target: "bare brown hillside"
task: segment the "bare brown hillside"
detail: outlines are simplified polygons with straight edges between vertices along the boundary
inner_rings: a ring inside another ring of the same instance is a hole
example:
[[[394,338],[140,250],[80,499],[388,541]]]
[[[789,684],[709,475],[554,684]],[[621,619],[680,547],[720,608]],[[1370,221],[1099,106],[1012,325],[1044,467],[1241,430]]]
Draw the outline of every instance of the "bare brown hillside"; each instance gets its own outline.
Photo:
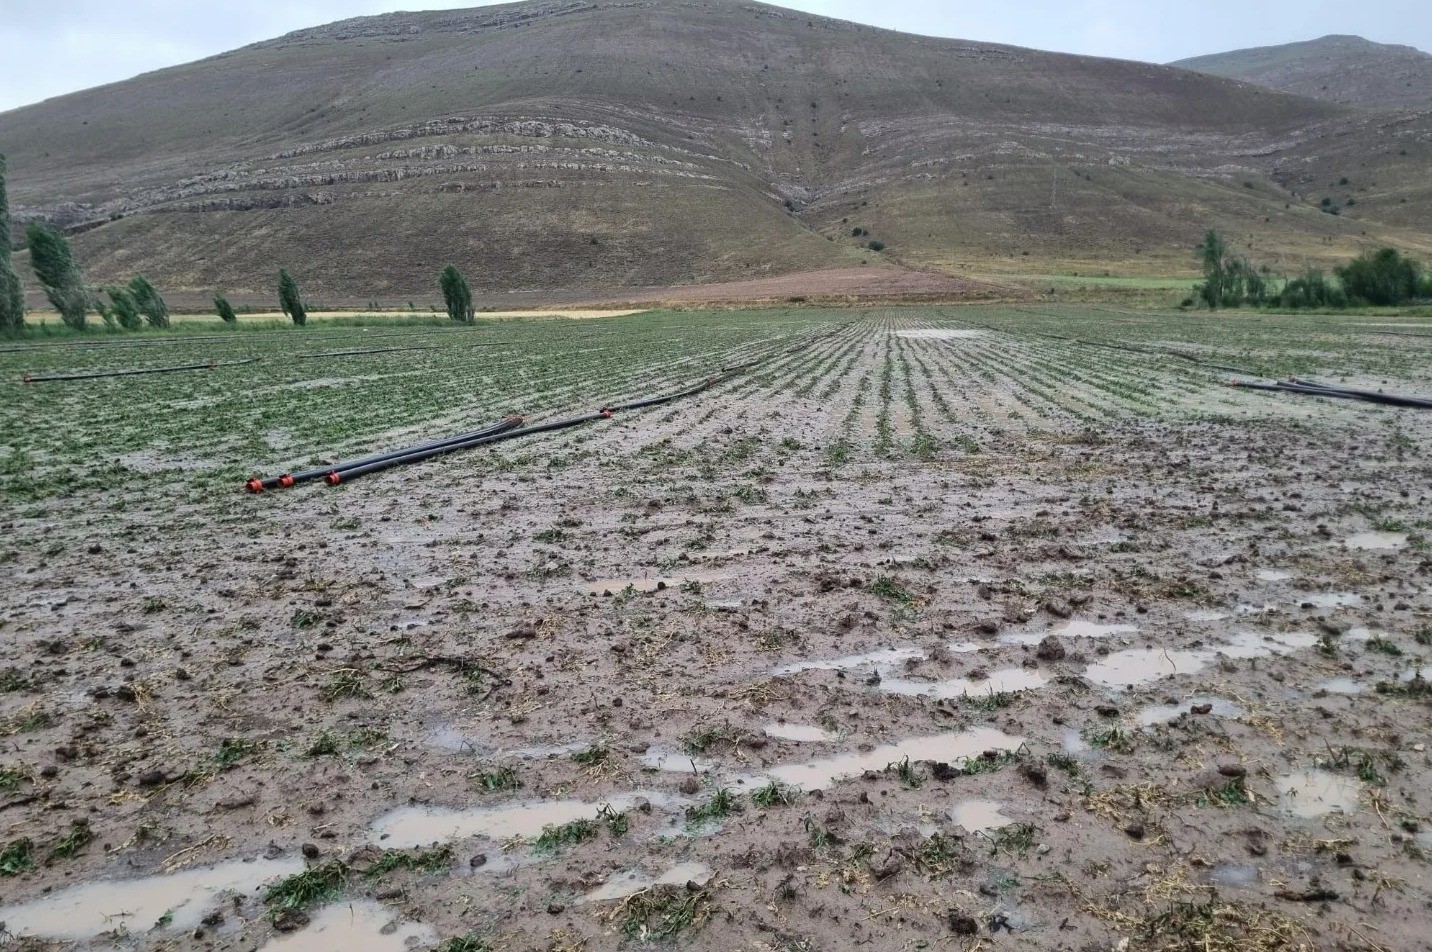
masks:
[[[1286,92],[1339,103],[1421,109],[1432,109],[1432,55],[1410,46],[1375,43],[1358,36],[1332,35],[1311,41],[1228,52],[1179,61],[1171,65],[1204,73],[1254,83]]]
[[[16,217],[44,216],[81,229],[76,248],[93,278],[110,280],[141,269],[168,287],[266,294],[280,265],[297,271],[310,295],[398,300],[431,293],[435,272],[453,260],[488,293],[538,289],[601,290],[744,280],[823,269],[896,264],[928,270],[1167,272],[1188,267],[1188,250],[1205,227],[1217,226],[1276,262],[1335,259],[1379,240],[1420,248],[1430,230],[1432,122],[1426,115],[1369,113],[1171,68],[900,34],[734,0],[538,0],[493,8],[361,18],[287,36],[206,60],[0,114],[0,150],[9,153]],[[1327,186],[1346,177],[1355,204],[1336,217],[1316,210]]]

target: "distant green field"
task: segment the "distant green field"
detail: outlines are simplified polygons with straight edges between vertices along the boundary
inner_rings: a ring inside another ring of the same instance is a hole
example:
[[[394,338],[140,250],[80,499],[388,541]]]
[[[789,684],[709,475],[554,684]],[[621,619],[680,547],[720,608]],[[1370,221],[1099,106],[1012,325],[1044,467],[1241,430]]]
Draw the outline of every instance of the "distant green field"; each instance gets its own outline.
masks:
[[[1196,279],[1094,276],[1090,275],[1032,274],[1009,274],[997,275],[977,275],[983,280],[1028,282],[1070,287],[1109,287],[1160,290],[1191,290],[1200,282]]]
[[[1188,361],[1186,356],[1268,377],[1285,374],[1388,380],[1402,378],[1401,388],[1426,391],[1432,374],[1432,322],[1401,316],[1157,310],[1052,303],[1032,306],[825,308],[754,311],[656,311],[598,320],[480,320],[475,326],[455,326],[435,318],[378,318],[366,329],[341,319],[308,326],[229,328],[189,324],[181,331],[42,337],[0,345],[0,398],[10,410],[0,429],[0,497],[19,503],[88,492],[114,501],[111,491],[196,498],[235,490],[250,476],[275,474],[468,429],[519,412],[534,422],[679,388],[756,357],[767,361],[700,400],[723,400],[736,391],[753,394],[752,412],[767,413],[808,399],[842,422],[833,434],[852,457],[901,453],[901,430],[926,439],[920,446],[972,446],[1005,427],[1065,429],[1136,417],[1183,418],[1226,412],[1263,412],[1269,401],[1228,391],[1226,372]],[[214,368],[139,376],[24,383],[23,376],[211,364]],[[790,346],[834,334],[795,356]]]

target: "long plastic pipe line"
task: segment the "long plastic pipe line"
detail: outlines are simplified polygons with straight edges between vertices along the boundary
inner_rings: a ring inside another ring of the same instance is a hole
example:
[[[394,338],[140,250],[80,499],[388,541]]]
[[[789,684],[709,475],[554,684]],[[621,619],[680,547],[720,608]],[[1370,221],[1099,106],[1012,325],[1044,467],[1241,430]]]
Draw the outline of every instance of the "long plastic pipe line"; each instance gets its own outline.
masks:
[[[255,494],[278,488],[286,488],[325,477],[336,470],[366,465],[453,443],[460,443],[513,430],[521,425],[524,417],[512,416],[501,422],[474,430],[348,461],[275,477],[250,479],[245,485],[246,490]]]
[[[1334,387],[1294,379],[1270,384],[1233,380],[1230,386],[1268,392],[1277,392],[1375,403],[1384,405],[1432,409],[1432,398],[1413,397]]]
[[[111,377],[129,376],[212,369],[234,366],[255,362],[258,358],[245,359],[226,363],[212,362],[188,365],[153,368],[56,375],[26,375],[23,379],[24,383],[83,380]]]
[[[711,387],[725,377],[769,360],[770,355],[721,369],[719,375],[681,392],[604,407],[596,413],[519,428],[521,417],[515,417],[491,427],[343,463],[330,467],[263,479],[251,479],[244,487],[253,494],[274,488],[287,487],[322,476],[327,484],[336,486],[368,474],[462,450],[538,433],[562,430],[600,419],[610,418],[613,414],[667,403],[694,395]],[[820,335],[788,349],[783,353],[794,353],[840,332],[841,328],[828,334]]]
[[[614,414],[663,404],[694,395],[709,388],[717,381],[715,377],[695,387],[677,393],[606,407],[599,411],[570,418],[538,424],[493,435],[437,446],[352,467],[336,468],[324,478],[329,486],[337,486],[362,476],[394,467],[423,461],[442,455],[530,435],[567,429],[598,420],[609,418]]]

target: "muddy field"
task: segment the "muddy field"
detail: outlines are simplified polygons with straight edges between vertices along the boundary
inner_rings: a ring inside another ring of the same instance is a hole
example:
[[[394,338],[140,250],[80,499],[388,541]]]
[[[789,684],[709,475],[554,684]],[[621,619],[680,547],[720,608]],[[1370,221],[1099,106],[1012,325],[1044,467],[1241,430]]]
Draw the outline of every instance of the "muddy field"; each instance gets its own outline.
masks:
[[[1293,373],[1403,392],[1432,393],[1432,320],[976,308],[700,313],[368,331],[339,328],[136,337],[117,344],[34,343],[0,354],[0,526],[0,735],[0,944],[18,949],[417,950],[739,949],[1408,950],[1432,948],[1432,741],[1422,660],[1432,653],[1432,413],[1229,388],[1230,366],[1256,377]],[[345,483],[247,496],[242,481],[474,427],[517,411],[537,421],[678,388],[756,358],[763,361],[688,400]],[[212,362],[212,371],[23,385],[21,375]]]

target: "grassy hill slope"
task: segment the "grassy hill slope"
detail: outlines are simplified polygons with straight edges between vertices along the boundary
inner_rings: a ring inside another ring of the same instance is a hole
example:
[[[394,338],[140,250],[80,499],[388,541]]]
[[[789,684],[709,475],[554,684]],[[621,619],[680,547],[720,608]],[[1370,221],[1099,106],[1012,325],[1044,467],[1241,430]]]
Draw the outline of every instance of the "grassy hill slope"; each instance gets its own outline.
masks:
[[[1288,261],[1335,259],[1381,239],[1415,245],[1429,230],[1428,169],[1432,124],[1426,117],[1379,116],[1183,70],[901,34],[734,0],[534,0],[499,7],[352,19],[0,115],[0,151],[9,152],[16,217],[41,216],[78,227],[77,248],[92,277],[107,280],[143,270],[167,286],[267,294],[279,265],[300,274],[309,293],[391,300],[429,294],[441,265],[457,262],[482,290],[599,289],[748,279],[803,270],[885,262],[951,272],[1110,268],[1128,274],[1187,269],[1190,247],[1210,224]],[[1329,160],[1356,172],[1366,200],[1338,217],[1317,212],[1314,183]],[[875,237],[888,245],[882,254],[862,247]]]

